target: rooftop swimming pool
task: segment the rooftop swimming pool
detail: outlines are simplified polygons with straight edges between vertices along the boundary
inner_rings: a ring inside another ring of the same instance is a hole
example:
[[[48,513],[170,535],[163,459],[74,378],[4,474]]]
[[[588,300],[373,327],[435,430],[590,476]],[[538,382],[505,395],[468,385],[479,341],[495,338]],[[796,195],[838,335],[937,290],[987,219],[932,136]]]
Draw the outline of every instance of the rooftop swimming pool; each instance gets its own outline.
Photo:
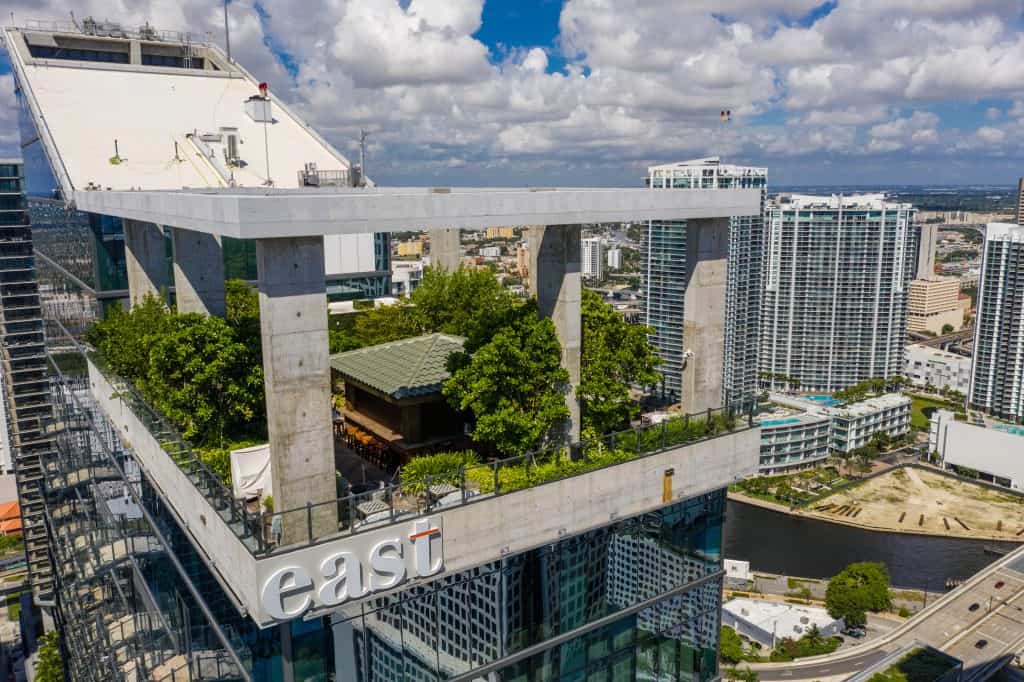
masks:
[[[800,418],[792,417],[790,418],[773,419],[760,422],[761,426],[778,426],[797,423],[800,422]]]
[[[1024,426],[1013,425],[1009,424],[998,424],[992,426],[993,429],[1019,436],[1024,436]]]
[[[826,407],[834,407],[841,404],[841,402],[837,400],[830,395],[826,395],[804,394],[803,398],[820,404]]]

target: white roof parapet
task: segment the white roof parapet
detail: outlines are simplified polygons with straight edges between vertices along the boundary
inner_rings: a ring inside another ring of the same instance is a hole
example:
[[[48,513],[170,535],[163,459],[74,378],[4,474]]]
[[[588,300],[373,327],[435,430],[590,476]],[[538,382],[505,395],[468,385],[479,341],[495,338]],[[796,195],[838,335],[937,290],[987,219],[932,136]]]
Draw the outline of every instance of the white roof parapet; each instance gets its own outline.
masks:
[[[985,236],[986,240],[1019,242],[1024,240],[1024,226],[1008,223],[988,223],[986,227]]]
[[[851,209],[871,209],[875,210],[890,209],[912,209],[912,204],[887,201],[884,193],[870,193],[866,194],[853,194],[849,195],[835,194],[828,196],[821,196],[797,194],[780,195],[772,204],[782,209],[822,209],[826,210]]]
[[[761,175],[766,175],[768,169],[764,167],[756,167],[722,163],[719,156],[702,158],[651,166],[648,167],[648,174],[652,176],[657,175],[671,175],[673,171],[690,175],[696,170],[712,167],[717,168],[719,173],[724,176]]]
[[[451,228],[471,230],[512,225],[566,225],[647,220],[676,220],[759,215],[761,191],[757,189],[705,190],[662,192],[640,188],[618,189],[558,188],[379,188],[331,189],[276,190],[76,191],[74,198],[78,210],[184,228],[222,236],[249,239]]]

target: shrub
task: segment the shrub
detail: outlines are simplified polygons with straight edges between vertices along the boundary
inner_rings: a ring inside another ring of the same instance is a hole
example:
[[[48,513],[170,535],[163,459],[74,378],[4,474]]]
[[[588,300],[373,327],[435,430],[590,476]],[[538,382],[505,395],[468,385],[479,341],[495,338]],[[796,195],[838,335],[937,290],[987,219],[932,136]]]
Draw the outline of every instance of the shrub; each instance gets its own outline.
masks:
[[[474,451],[444,452],[426,456],[415,457],[402,467],[400,477],[401,485],[410,492],[415,493],[423,492],[426,487],[428,476],[431,484],[443,482],[458,486],[461,482],[461,473],[462,469],[478,463],[478,456]]]

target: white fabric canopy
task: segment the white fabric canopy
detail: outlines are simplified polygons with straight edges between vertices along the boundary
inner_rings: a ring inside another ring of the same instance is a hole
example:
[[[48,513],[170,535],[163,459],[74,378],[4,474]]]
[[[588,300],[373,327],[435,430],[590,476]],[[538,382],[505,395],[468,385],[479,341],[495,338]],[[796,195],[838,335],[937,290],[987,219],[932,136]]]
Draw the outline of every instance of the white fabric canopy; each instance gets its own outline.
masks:
[[[231,451],[230,460],[233,493],[236,498],[249,498],[272,495],[272,484],[270,450],[269,442],[255,446]]]

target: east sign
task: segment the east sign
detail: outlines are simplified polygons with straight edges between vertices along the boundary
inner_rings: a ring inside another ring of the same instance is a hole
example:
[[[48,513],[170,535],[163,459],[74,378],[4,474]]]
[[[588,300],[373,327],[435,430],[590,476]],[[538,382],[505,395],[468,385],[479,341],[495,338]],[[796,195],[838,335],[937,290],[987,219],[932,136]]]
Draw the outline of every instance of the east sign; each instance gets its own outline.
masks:
[[[298,618],[311,608],[333,607],[366,595],[391,589],[410,579],[433,576],[443,569],[443,551],[441,529],[430,518],[416,519],[404,533],[398,527],[388,530],[388,534],[375,533],[369,544],[359,542],[359,535],[345,542],[345,549],[334,552],[328,544],[324,555],[315,559],[315,570],[295,563],[278,567],[263,580],[260,589],[260,598],[265,613],[278,622]]]

